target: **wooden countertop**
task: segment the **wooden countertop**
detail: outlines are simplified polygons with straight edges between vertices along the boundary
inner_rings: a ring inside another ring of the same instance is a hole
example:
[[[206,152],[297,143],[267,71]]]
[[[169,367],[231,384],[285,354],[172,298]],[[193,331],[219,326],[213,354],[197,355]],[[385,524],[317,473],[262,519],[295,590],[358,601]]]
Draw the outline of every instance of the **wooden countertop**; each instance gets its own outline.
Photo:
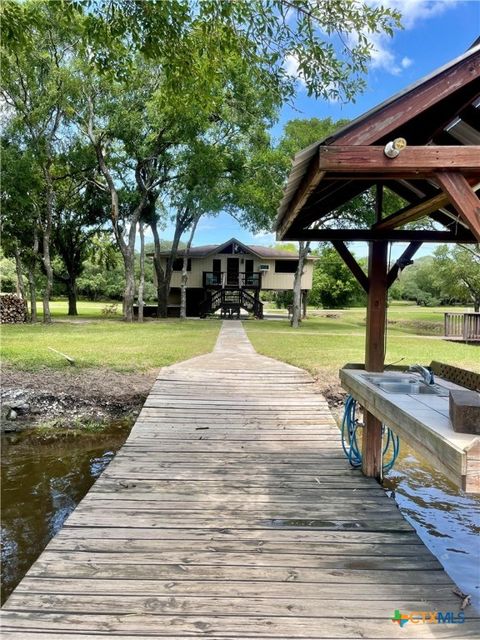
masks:
[[[438,469],[447,475],[451,480],[465,491],[471,493],[480,493],[480,436],[460,433],[454,432],[449,416],[449,398],[435,395],[392,393],[384,391],[367,379],[368,376],[380,375],[395,378],[403,373],[398,371],[387,371],[382,374],[376,374],[360,369],[342,368],[340,372],[340,378],[343,388],[349,393],[367,410],[388,426],[418,452],[426,458]],[[447,389],[461,389],[460,385],[436,377],[435,383]],[[418,374],[408,372],[409,376],[421,378]]]

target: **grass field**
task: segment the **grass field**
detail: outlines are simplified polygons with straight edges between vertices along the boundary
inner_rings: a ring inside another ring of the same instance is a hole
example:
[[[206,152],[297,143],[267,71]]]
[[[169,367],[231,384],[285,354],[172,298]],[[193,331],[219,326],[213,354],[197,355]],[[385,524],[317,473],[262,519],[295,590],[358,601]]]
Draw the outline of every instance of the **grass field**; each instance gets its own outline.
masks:
[[[365,322],[366,310],[362,308],[351,309],[328,311],[310,311],[308,320],[304,321],[299,329],[292,329],[287,320],[273,320],[249,321],[245,326],[249,337],[258,352],[306,369],[316,375],[321,368],[333,372],[348,362],[364,362]],[[403,358],[402,364],[420,363],[429,364],[433,359],[480,372],[480,346],[448,342],[440,338],[443,325],[443,314],[450,309],[444,307],[426,308],[402,304],[394,304],[389,307],[386,363],[392,363]],[[462,311],[452,307],[452,311]]]
[[[51,305],[54,322],[50,325],[3,325],[2,330],[2,361],[21,369],[34,370],[44,366],[55,368],[69,368],[67,361],[49,350],[53,348],[75,358],[77,367],[106,367],[120,371],[142,371],[168,365],[209,351],[213,348],[220,326],[218,321],[186,320],[146,321],[143,325],[122,323],[120,311],[117,317],[107,318],[101,313],[107,303],[79,302],[79,316],[74,319],[67,317],[67,301],[54,301]],[[247,332],[255,348],[261,353],[307,369],[315,374],[322,368],[332,373],[347,362],[364,362],[365,308],[343,310],[310,310],[309,317],[298,330],[291,329],[287,319],[268,320],[244,322]],[[394,304],[389,307],[388,341],[386,362],[391,363],[402,358],[405,364],[420,363],[428,364],[433,358],[480,372],[480,347],[447,342],[439,338],[446,307],[426,308],[402,304]]]
[[[66,368],[70,366],[66,360],[48,349],[53,348],[74,358],[78,367],[105,367],[120,371],[142,371],[169,365],[212,350],[221,324],[216,321],[204,322],[193,320],[182,321],[178,320],[151,321],[129,324],[122,322],[121,317],[105,319],[101,312],[106,303],[79,302],[79,316],[73,320],[66,315],[66,301],[52,302],[52,314],[55,320],[49,325],[2,325],[1,349],[2,361],[19,369],[36,370],[43,366],[54,368]]]

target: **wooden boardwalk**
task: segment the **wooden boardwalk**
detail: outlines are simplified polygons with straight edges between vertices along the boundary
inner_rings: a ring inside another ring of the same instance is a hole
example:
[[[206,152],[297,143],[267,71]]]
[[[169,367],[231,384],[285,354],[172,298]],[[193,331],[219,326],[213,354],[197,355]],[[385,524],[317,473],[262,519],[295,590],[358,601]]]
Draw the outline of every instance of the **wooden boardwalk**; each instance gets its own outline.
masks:
[[[225,322],[214,352],[162,370],[128,440],[19,585],[4,607],[2,640],[85,640],[200,637],[240,639],[275,638],[463,638],[479,636],[478,618],[468,609],[465,624],[408,624],[402,628],[390,620],[395,611],[458,611],[459,599],[452,594],[453,583],[377,483],[350,469],[341,450],[338,431],[323,397],[316,393],[308,373],[254,353],[240,322]]]

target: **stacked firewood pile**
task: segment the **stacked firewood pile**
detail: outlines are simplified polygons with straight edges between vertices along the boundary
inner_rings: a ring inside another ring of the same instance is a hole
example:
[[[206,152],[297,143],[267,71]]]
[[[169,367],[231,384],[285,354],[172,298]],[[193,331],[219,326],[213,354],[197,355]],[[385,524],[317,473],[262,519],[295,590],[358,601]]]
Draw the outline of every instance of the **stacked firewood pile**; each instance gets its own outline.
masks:
[[[20,296],[10,293],[0,295],[0,323],[23,323],[27,321],[27,316],[28,316],[26,303]]]

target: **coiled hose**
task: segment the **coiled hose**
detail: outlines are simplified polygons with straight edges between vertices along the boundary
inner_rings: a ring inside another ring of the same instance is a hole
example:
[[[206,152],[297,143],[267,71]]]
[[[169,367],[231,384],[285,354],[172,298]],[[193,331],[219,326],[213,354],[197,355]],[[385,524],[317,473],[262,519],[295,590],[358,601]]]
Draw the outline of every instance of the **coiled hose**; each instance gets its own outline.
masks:
[[[352,467],[359,468],[362,463],[362,456],[359,444],[357,438],[357,430],[364,426],[359,421],[356,416],[357,401],[350,395],[346,399],[341,431],[342,435],[342,445],[344,452]],[[398,456],[400,442],[399,438],[390,428],[383,425],[382,430],[382,434],[384,437],[384,444],[382,452],[382,458],[383,462],[382,466],[384,473],[392,469]]]

